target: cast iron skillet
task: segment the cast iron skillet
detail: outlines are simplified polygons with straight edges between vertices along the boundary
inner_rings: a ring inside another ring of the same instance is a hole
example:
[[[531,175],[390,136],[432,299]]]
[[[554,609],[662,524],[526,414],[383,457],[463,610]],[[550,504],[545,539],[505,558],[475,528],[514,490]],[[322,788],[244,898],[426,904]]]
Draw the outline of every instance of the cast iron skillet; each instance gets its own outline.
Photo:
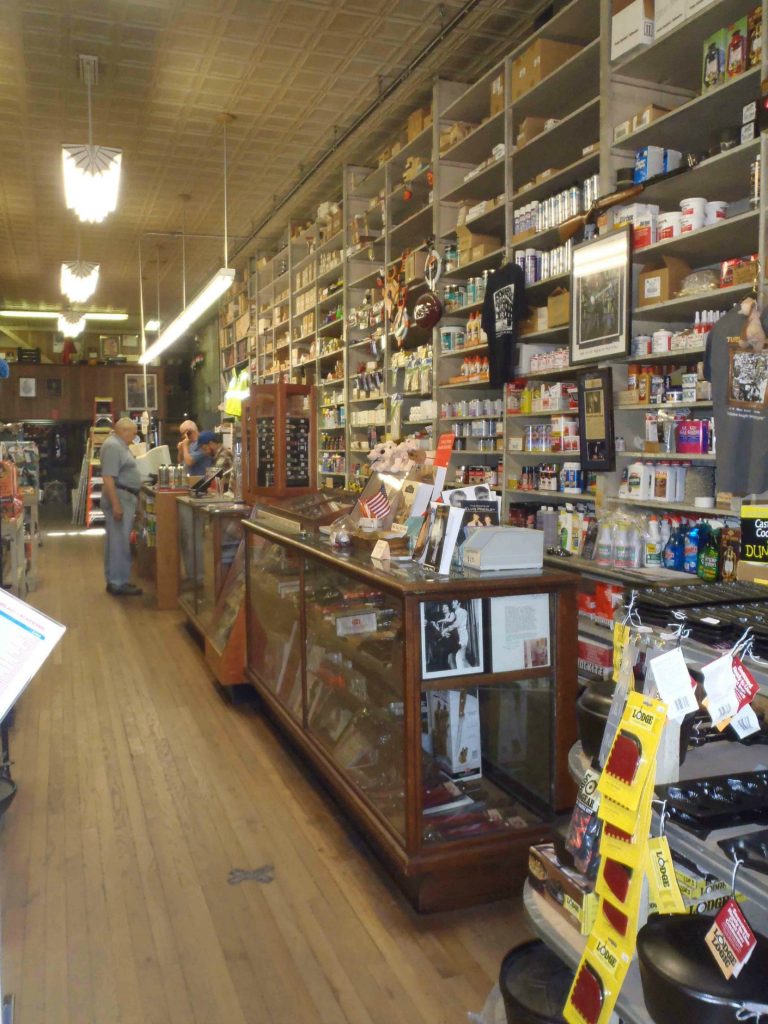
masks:
[[[679,914],[666,916],[652,915],[638,934],[637,947],[643,991],[647,1010],[655,1024],[679,1024],[683,1021],[692,1021],[696,1024],[729,1024],[756,1019],[757,1015],[768,1016],[768,939],[757,934],[757,947],[737,978],[725,979],[704,941],[704,937],[712,925],[713,917]]]

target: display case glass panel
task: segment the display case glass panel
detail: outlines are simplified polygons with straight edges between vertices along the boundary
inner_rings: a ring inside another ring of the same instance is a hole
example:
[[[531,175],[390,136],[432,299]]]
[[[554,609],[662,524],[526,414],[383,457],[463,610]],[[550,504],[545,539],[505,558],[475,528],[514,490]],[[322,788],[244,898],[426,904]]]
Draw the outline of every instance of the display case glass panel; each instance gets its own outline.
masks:
[[[307,727],[346,775],[403,840],[405,833],[404,681],[403,672],[403,601],[398,597],[312,559],[305,562]]]
[[[202,574],[202,523],[194,517],[194,505],[191,499],[179,500],[178,514],[179,518],[178,540],[179,548],[179,601],[189,613],[196,615],[196,592],[198,581]]]
[[[212,624],[213,614],[226,578],[235,559],[243,535],[242,518],[248,514],[248,508],[243,506],[222,507],[211,506],[195,510],[195,514],[201,518],[201,547],[202,569],[197,596],[196,611],[201,627],[206,629]]]
[[[301,559],[291,551],[250,532],[247,537],[248,549],[248,599],[247,604],[248,668],[292,716],[301,721],[303,716],[302,659],[300,613]]]
[[[550,594],[540,593],[424,602],[419,605],[422,693],[421,732],[422,736],[421,835],[423,843],[461,840],[530,827],[551,813],[554,781],[552,750],[554,739],[554,647],[556,606]]]

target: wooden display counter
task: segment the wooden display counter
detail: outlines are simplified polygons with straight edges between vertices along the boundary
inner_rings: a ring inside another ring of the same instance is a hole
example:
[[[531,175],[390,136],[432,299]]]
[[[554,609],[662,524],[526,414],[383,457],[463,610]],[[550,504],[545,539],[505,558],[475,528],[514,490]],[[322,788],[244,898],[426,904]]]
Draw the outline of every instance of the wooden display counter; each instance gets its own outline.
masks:
[[[312,763],[327,786],[359,826],[417,909],[427,911],[457,907],[518,893],[527,872],[528,847],[549,837],[554,815],[571,807],[575,792],[567,767],[567,754],[575,739],[576,655],[575,578],[570,574],[546,570],[529,574],[470,572],[446,578],[427,573],[409,560],[375,568],[369,558],[335,553],[326,542],[281,532],[256,520],[246,523],[246,611],[248,676],[277,724]]]
[[[140,575],[154,583],[158,610],[172,610],[177,608],[179,592],[178,531],[178,501],[179,491],[161,490],[145,484],[140,491],[137,530],[137,565]]]

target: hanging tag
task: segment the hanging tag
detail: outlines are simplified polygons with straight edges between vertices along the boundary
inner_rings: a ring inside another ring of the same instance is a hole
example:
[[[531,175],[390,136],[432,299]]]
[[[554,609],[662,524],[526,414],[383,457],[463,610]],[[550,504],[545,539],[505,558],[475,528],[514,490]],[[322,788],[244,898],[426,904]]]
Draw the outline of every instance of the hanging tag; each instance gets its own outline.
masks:
[[[713,724],[722,730],[739,709],[739,702],[735,688],[736,683],[733,671],[733,656],[729,653],[702,667],[703,685],[707,696],[702,703],[710,715]]]
[[[649,883],[650,898],[660,914],[675,914],[686,912],[674,869],[673,861],[667,838],[663,835],[649,840],[647,849],[646,870]]]
[[[628,624],[615,622],[613,629],[613,681],[618,683],[621,670],[623,654],[630,637],[630,627]]]
[[[740,739],[744,739],[760,730],[760,723],[758,718],[751,706],[747,704],[729,723]]]
[[[649,668],[661,699],[667,704],[667,714],[670,721],[679,722],[688,714],[699,710],[695,695],[694,685],[680,648],[675,648],[649,661]]]
[[[732,660],[732,670],[735,682],[735,690],[739,703],[739,710],[752,702],[752,701],[759,691],[759,686],[750,671],[746,668],[741,660],[738,656],[734,656]]]
[[[712,926],[705,936],[705,941],[725,978],[737,977],[749,959],[756,946],[756,938],[743,913],[732,896],[719,911]]]

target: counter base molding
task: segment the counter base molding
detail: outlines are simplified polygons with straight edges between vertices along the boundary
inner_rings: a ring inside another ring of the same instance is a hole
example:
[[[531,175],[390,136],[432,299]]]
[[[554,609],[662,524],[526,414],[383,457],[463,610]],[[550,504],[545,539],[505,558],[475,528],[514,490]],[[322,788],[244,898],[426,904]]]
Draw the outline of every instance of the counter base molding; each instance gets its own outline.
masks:
[[[286,534],[256,520],[245,524],[247,673],[270,718],[303,754],[329,791],[355,822],[415,908],[426,913],[485,902],[518,892],[527,870],[528,848],[550,837],[554,816],[573,805],[574,787],[567,770],[567,755],[575,734],[576,653],[575,580],[568,574],[546,571],[530,574],[464,572],[460,577],[438,579],[409,562],[374,569],[369,559],[353,554],[337,554],[323,541]]]

